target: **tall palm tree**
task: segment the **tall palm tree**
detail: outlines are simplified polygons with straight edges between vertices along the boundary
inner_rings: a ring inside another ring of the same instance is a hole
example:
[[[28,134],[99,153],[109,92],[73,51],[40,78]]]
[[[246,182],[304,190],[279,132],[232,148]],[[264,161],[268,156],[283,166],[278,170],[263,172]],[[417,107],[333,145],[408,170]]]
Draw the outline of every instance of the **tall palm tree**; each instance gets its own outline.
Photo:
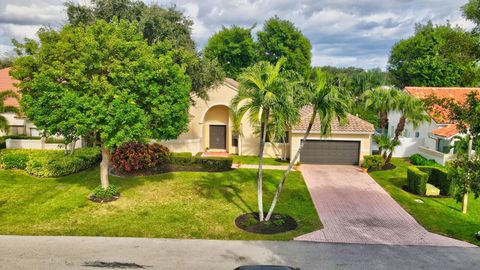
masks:
[[[399,138],[403,132],[407,121],[412,124],[415,129],[423,122],[429,121],[430,117],[426,113],[424,105],[422,101],[404,92],[399,95],[399,104],[398,109],[402,114],[395,130],[394,135],[393,141],[399,142]],[[394,148],[390,152],[386,160],[387,165],[390,161],[393,154]]]
[[[328,135],[331,131],[331,124],[332,120],[336,119],[340,120],[346,118],[347,106],[345,101],[339,94],[338,88],[329,83],[328,83],[326,75],[319,70],[316,70],[315,82],[305,82],[308,105],[312,107],[312,113],[306,132],[294,157],[290,159],[290,163],[280,182],[268,213],[265,219],[268,221],[272,215],[282,190],[284,184],[287,177],[297,160],[311,131],[317,115],[318,115],[320,123],[320,131],[321,135]],[[302,104],[302,99],[300,99],[298,104]]]
[[[388,111],[394,110],[398,108],[399,102],[400,91],[395,89],[389,89],[381,87],[378,87],[373,89],[365,91],[363,97],[365,101],[365,107],[370,110],[379,112],[380,121],[381,135],[385,135],[386,130],[388,123]]]
[[[283,113],[295,107],[294,100],[294,88],[285,74],[281,71],[281,67],[287,59],[282,58],[274,65],[264,61],[259,62],[253,66],[246,69],[239,77],[239,87],[237,95],[232,100],[231,107],[237,110],[240,118],[248,112],[248,116],[251,124],[256,125],[260,127],[260,136],[258,158],[257,190],[259,218],[260,222],[264,221],[263,202],[263,185],[262,166],[268,122],[274,118],[278,121],[288,122],[295,117],[295,112],[291,115],[286,115]],[[282,129],[283,127],[279,125],[276,129]]]
[[[4,113],[9,112],[19,113],[19,111],[17,107],[5,105],[5,101],[9,98],[13,98],[18,99],[18,95],[16,92],[9,90],[0,93],[0,113]],[[9,129],[9,124],[7,120],[4,116],[0,115],[0,130],[5,131],[3,132],[8,133]]]

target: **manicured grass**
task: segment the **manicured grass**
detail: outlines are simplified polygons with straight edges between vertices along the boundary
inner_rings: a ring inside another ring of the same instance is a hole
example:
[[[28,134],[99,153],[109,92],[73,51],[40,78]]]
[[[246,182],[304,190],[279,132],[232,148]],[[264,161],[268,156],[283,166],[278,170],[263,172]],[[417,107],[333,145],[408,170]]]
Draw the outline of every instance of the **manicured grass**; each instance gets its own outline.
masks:
[[[474,233],[480,231],[480,199],[475,201],[472,194],[469,198],[468,214],[461,214],[461,204],[456,202],[453,198],[432,198],[424,197],[412,194],[403,190],[402,186],[407,185],[406,174],[407,167],[410,165],[405,159],[394,159],[392,162],[397,168],[393,170],[372,172],[371,175],[388,193],[422,225],[428,230],[432,232],[441,234],[469,242],[479,245],[480,241],[477,241],[474,237]],[[415,199],[420,199],[425,202],[423,204],[415,202]]]
[[[256,170],[239,169],[221,173],[189,172],[178,172],[146,177],[126,178],[111,177],[111,182],[119,187],[122,196],[119,200],[108,204],[98,204],[87,200],[87,196],[99,183],[98,169],[93,169],[66,177],[45,179],[33,177],[22,171],[0,170],[0,234],[37,235],[66,235],[189,238],[224,239],[255,239],[286,240],[319,229],[321,225],[307,189],[300,173],[292,172],[287,181],[276,211],[293,216],[299,223],[299,227],[296,231],[275,235],[261,235],[244,232],[234,225],[234,219],[241,214],[256,211]],[[265,208],[268,207],[278,182],[283,172],[265,170]]]
[[[234,155],[233,158],[233,163],[237,165],[240,161],[241,164],[249,164],[258,165],[258,157],[256,156],[238,156]],[[277,158],[272,158],[264,157],[263,160],[263,164],[266,165],[288,165],[290,161],[286,160],[282,160]]]

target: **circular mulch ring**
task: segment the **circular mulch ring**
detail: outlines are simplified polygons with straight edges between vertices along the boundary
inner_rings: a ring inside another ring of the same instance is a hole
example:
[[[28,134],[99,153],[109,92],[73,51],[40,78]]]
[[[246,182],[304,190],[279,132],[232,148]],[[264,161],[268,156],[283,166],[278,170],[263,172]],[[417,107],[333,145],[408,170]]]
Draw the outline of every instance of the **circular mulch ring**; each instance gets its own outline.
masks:
[[[117,193],[115,196],[107,198],[98,198],[93,195],[91,195],[87,198],[90,200],[97,203],[106,203],[118,200],[120,197],[120,193]]]
[[[237,227],[245,231],[260,234],[273,234],[286,232],[290,231],[295,230],[298,226],[297,222],[291,216],[274,213],[268,222],[259,222],[259,216],[257,212],[253,213],[244,214],[239,216],[235,219],[235,223]]]

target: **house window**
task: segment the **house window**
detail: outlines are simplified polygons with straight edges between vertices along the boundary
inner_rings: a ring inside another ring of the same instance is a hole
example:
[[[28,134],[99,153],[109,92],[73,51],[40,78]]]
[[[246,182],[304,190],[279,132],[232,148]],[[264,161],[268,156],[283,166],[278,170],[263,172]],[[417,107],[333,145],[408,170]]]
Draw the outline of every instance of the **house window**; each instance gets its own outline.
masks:
[[[415,138],[419,138],[420,136],[420,132],[416,131],[415,134]]]
[[[403,133],[403,137],[408,138],[410,137],[410,131],[407,129],[405,129]]]
[[[239,138],[238,134],[232,134],[232,140],[231,144],[232,142],[232,147],[238,147],[238,144]]]
[[[283,137],[276,140],[275,139],[275,143],[289,143],[289,133],[288,131],[286,132],[285,133]],[[271,142],[271,140],[268,134],[267,134],[266,138],[266,142]]]
[[[9,135],[26,135],[25,132],[25,127],[23,126],[10,126],[9,129]]]
[[[437,149],[435,149],[439,152],[446,154],[450,153],[451,148],[450,144],[450,140],[441,139],[437,139]]]

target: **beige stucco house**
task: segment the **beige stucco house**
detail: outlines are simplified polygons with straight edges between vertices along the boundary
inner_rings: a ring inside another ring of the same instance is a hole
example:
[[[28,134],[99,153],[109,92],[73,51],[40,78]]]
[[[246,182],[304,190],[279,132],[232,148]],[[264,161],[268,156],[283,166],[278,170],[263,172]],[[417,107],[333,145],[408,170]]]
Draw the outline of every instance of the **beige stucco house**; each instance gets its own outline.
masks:
[[[210,99],[208,101],[196,100],[196,105],[191,107],[189,112],[190,116],[188,131],[180,135],[177,140],[161,142],[175,152],[190,152],[194,154],[201,152],[223,152],[227,154],[244,155],[258,155],[259,139],[254,133],[254,129],[246,117],[242,121],[241,128],[243,133],[237,138],[232,132],[232,116],[229,108],[232,99],[237,93],[238,83],[231,79],[225,79],[224,82],[209,92]],[[375,131],[373,125],[353,115],[349,115],[347,121],[342,126],[337,122],[332,123],[332,134],[327,137],[321,137],[319,131],[319,122],[315,124],[300,158],[300,163],[335,164],[359,164],[365,155],[371,154],[371,137]],[[311,108],[301,109],[302,120],[288,134],[283,142],[272,143],[267,142],[264,154],[270,157],[290,157],[290,154],[296,152],[303,137],[311,115]]]

